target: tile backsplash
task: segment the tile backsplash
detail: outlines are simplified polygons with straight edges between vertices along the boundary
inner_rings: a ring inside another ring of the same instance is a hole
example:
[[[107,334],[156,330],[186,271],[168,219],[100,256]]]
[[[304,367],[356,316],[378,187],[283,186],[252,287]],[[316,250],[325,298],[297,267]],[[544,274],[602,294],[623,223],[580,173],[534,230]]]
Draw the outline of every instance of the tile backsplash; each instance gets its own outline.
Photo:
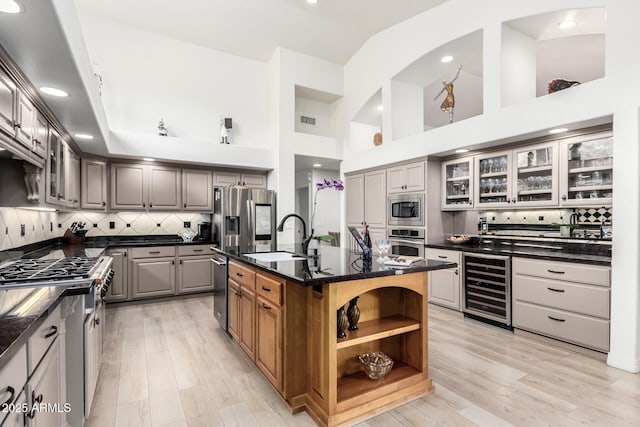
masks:
[[[192,230],[197,231],[198,223],[212,221],[209,214],[182,212],[178,213],[144,212],[128,212],[106,213],[83,211],[79,212],[58,212],[58,222],[56,226],[60,225],[61,234],[75,222],[86,222],[85,228],[89,230],[85,236],[132,235],[157,235],[176,234],[184,228],[184,222],[190,222]]]
[[[62,235],[62,231],[57,228],[58,220],[58,213],[53,211],[40,211],[27,209],[13,208],[0,208],[0,250],[5,250],[57,237]],[[20,232],[24,225],[24,235]]]

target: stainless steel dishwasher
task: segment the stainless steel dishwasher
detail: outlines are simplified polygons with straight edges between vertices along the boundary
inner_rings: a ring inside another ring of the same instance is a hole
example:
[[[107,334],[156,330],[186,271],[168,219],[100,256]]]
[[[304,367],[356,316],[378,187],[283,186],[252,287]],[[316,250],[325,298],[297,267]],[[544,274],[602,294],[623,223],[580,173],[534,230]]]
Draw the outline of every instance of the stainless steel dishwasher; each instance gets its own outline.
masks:
[[[484,255],[472,253],[463,253],[463,311],[465,316],[506,328],[511,330],[511,272],[509,256]]]
[[[227,283],[228,275],[227,257],[223,254],[214,248],[210,248],[214,250],[214,255],[209,259],[213,264],[213,277],[214,299],[214,315],[226,333],[228,330],[228,316],[227,312],[228,298],[228,287]]]

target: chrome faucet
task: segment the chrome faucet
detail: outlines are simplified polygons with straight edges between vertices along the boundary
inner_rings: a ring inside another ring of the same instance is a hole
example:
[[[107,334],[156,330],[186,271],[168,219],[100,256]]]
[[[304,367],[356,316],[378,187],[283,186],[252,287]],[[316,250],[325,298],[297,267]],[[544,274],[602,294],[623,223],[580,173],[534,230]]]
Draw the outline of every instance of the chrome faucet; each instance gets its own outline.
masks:
[[[578,224],[578,214],[574,212],[570,215],[570,219],[569,222],[571,226],[570,229],[570,238],[574,238],[575,229]]]
[[[311,230],[311,234],[307,238],[306,231],[306,223],[304,219],[299,215],[293,213],[284,216],[277,227],[277,231],[281,232],[284,231],[284,225],[287,220],[291,217],[295,217],[295,218],[299,219],[302,225],[302,248],[305,256],[306,256],[309,243],[313,235],[313,229]]]

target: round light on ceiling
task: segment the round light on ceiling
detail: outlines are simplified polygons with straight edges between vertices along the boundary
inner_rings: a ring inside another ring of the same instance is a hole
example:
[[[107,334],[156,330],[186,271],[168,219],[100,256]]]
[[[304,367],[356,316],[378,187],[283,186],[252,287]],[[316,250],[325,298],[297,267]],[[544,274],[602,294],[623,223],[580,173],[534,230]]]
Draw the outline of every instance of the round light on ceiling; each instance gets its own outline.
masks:
[[[21,12],[21,8],[20,6],[16,1],[12,0],[0,0],[0,12],[8,13],[11,14],[15,14]]]
[[[457,149],[456,148],[455,153],[465,153],[469,152],[469,149]]]
[[[384,109],[383,105],[378,105],[376,109],[378,112],[382,112]]]
[[[59,97],[67,97],[68,93],[62,90],[56,88],[48,87],[40,87],[40,91],[48,95]]]
[[[572,19],[565,19],[565,20],[559,23],[558,26],[559,28],[563,30],[567,30],[573,28],[577,26],[577,22]]]
[[[564,128],[565,127],[561,128],[556,128],[549,130],[549,133],[552,134],[557,134],[562,133],[568,131],[568,128]]]
[[[152,162],[156,160],[152,158],[143,158],[143,161],[148,161]]]
[[[306,3],[313,4],[317,4],[318,2],[318,0],[305,0],[308,2]]]
[[[78,134],[75,134],[75,137],[79,139],[87,140],[91,140],[94,138],[93,135],[80,133],[76,133]]]
[[[453,60],[453,56],[449,55],[447,55],[441,58],[441,60],[442,63],[448,63],[452,61]]]
[[[322,164],[318,163],[315,163],[314,162],[313,167],[318,168],[322,167]]]

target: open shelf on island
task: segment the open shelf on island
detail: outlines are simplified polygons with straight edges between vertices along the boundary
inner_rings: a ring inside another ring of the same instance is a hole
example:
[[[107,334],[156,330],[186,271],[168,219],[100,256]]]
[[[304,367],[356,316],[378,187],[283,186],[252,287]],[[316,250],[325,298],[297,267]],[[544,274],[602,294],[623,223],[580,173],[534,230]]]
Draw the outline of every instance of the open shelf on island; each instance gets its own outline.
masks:
[[[357,397],[366,400],[365,394],[385,388],[398,387],[398,382],[405,380],[417,375],[422,375],[419,370],[399,360],[394,362],[394,365],[391,370],[383,380],[373,380],[368,377],[364,371],[360,371],[353,374],[342,377],[338,379],[337,388],[337,400],[338,404]]]
[[[396,315],[385,317],[362,322],[358,323],[358,331],[346,331],[348,337],[338,340],[336,348],[340,349],[349,347],[372,341],[381,339],[413,331],[420,329],[421,325],[419,321],[402,315]]]

